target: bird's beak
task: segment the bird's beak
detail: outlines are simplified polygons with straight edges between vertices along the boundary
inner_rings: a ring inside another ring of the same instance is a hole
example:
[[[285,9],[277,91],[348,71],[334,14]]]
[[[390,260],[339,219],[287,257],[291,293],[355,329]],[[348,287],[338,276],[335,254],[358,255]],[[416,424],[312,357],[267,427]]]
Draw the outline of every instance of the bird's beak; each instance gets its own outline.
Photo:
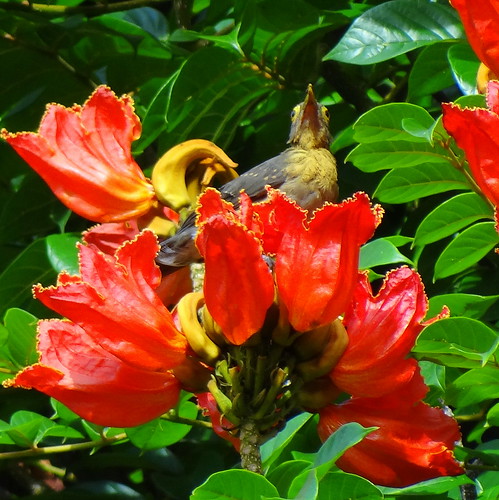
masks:
[[[315,133],[319,131],[321,127],[320,114],[320,106],[317,101],[314,94],[312,84],[308,84],[307,93],[303,105],[303,113],[301,119],[301,127],[306,127],[310,129]]]

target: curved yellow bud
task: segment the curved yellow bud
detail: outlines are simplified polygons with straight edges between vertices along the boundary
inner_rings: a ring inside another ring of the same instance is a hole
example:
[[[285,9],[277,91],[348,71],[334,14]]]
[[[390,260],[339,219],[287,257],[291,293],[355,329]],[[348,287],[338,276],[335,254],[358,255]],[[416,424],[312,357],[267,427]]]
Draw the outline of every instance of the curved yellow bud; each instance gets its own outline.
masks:
[[[296,368],[304,381],[309,381],[327,374],[331,371],[338,362],[348,345],[348,335],[341,321],[337,319],[329,325],[329,338],[321,353],[317,356],[297,364]],[[302,335],[306,338],[307,334],[306,332]]]
[[[204,298],[202,292],[195,292],[185,295],[178,303],[176,308],[182,331],[186,337],[189,344],[195,353],[205,362],[210,365],[214,365],[216,361],[221,355],[221,350],[207,335],[203,327],[200,323],[198,317],[198,309],[204,305]]]
[[[210,141],[202,139],[192,139],[179,144],[170,149],[158,160],[152,171],[152,182],[156,195],[160,202],[177,211],[185,207],[194,207],[198,196],[209,185],[216,174],[220,174],[220,182],[223,184],[237,177],[235,169],[238,165],[228,157],[223,150]]]

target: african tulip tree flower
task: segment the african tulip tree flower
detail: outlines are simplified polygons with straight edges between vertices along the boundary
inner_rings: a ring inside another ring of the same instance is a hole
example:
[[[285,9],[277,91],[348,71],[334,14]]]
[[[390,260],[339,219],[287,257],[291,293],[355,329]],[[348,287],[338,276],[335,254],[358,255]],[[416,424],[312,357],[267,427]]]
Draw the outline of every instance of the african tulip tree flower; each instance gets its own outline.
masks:
[[[486,68],[482,68],[479,72],[478,83],[479,90],[482,92],[485,88],[486,83],[489,79],[496,78],[499,74],[499,3],[495,0],[484,0],[480,1],[472,0],[451,0],[451,4],[458,12],[463,23],[468,40],[470,44],[477,56]]]
[[[319,435],[324,440],[344,423],[355,421],[367,427],[374,426],[380,427],[346,452],[338,462],[338,466],[348,472],[359,474],[378,484],[393,486],[403,486],[443,475],[454,475],[462,473],[462,469],[453,457],[452,449],[460,438],[457,423],[438,408],[433,408],[422,402],[428,390],[420,373],[417,362],[408,355],[423,327],[440,317],[421,323],[429,307],[420,277],[415,271],[402,267],[388,274],[378,294],[373,296],[366,274],[361,273],[353,297],[343,319],[349,340],[348,346],[329,375],[336,387],[351,395],[350,399],[340,404],[327,406],[319,410]]]
[[[59,400],[81,416],[95,423],[110,426],[133,426],[149,421],[173,407],[178,400],[180,384],[171,370],[185,362],[186,338],[175,327],[172,316],[156,294],[155,289],[160,283],[161,275],[153,260],[159,248],[153,232],[146,231],[124,244],[112,255],[102,253],[95,245],[79,245],[80,276],[71,276],[61,272],[57,286],[44,288],[39,285],[35,287],[35,297],[68,320],[43,320],[38,324],[40,361],[19,373],[8,385],[37,389]]]
[[[341,404],[328,406],[319,411],[320,418],[318,426],[319,436],[324,440],[342,425],[349,422],[356,422],[366,427],[374,426],[379,428],[366,436],[362,441],[346,451],[336,464],[344,471],[360,475],[377,484],[394,487],[403,487],[422,481],[442,476],[463,474],[463,469],[455,459],[452,450],[461,437],[456,421],[438,408],[433,408],[423,402],[411,403],[407,401],[405,391],[401,390],[395,394],[379,398],[352,398]]]
[[[499,206],[499,81],[492,81],[488,83],[487,102],[488,109],[480,108],[464,108],[452,103],[446,103],[442,104],[443,114],[443,124],[448,133],[455,139],[458,146],[465,152],[473,177],[485,196],[497,207]]]
[[[183,142],[165,152],[153,168],[152,181],[146,178],[132,156],[131,145],[141,135],[141,126],[138,116],[134,113],[133,101],[130,96],[117,97],[108,86],[98,87],[83,106],[75,105],[69,108],[56,104],[48,105],[37,133],[29,132],[12,133],[2,130],[1,135],[30,166],[43,178],[60,201],[77,214],[96,222],[123,222],[138,218],[140,228],[148,227],[160,235],[166,235],[176,226],[171,220],[172,209],[177,210],[195,205],[198,196],[215,178],[222,184],[238,176],[233,169],[237,166],[221,149],[211,142],[203,139],[195,139]]]
[[[155,195],[152,187],[131,155],[131,143],[140,136],[141,126],[130,97],[126,96],[119,98],[106,86],[99,86],[83,106],[75,105],[69,108],[56,104],[49,104],[37,133],[27,132],[12,134],[2,131],[2,136],[16,151],[47,183],[56,196],[69,208],[78,214],[96,222],[122,221],[143,215],[152,207]]]
[[[285,308],[288,322],[295,331],[304,332],[330,323],[343,312],[352,295],[357,273],[360,246],[370,238],[380,221],[381,211],[378,207],[372,208],[368,196],[361,192],[340,204],[328,204],[310,214],[277,190],[270,190],[268,202],[254,205],[244,193],[241,199],[241,210],[237,213],[231,204],[224,202],[217,191],[209,190],[200,199],[197,246],[206,263],[204,290],[207,308],[229,341],[237,345],[242,344],[261,328],[276,293],[280,304]],[[275,255],[275,279],[266,261],[261,257],[265,254]]]

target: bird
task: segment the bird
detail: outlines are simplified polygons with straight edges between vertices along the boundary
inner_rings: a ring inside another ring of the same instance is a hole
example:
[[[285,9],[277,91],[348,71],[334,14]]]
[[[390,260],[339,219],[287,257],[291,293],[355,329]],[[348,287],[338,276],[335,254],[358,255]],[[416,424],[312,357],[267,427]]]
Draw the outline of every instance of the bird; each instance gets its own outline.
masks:
[[[253,203],[263,201],[267,196],[267,186],[278,189],[303,208],[311,212],[329,202],[336,202],[338,195],[338,181],[336,161],[330,150],[332,138],[329,129],[329,113],[326,107],[318,103],[315,97],[312,84],[308,84],[304,101],[294,107],[291,113],[291,125],[287,148],[278,155],[267,160],[220,187],[221,198],[237,207],[240,194],[242,190],[250,197]],[[162,241],[156,261],[164,276],[201,259],[194,242],[197,230],[195,224],[196,214],[191,212],[174,235]]]

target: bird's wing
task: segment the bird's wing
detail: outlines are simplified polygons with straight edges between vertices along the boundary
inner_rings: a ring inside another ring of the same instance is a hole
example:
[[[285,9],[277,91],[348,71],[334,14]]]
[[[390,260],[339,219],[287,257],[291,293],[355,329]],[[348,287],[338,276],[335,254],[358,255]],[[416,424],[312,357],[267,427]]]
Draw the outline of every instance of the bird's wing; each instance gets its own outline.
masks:
[[[265,188],[267,185],[276,188],[283,184],[285,180],[284,169],[286,165],[286,156],[281,154],[266,161],[246,172],[239,177],[222,186],[220,190],[223,199],[234,204],[237,207],[240,193],[243,189],[249,196],[254,203],[265,199],[267,193]]]

